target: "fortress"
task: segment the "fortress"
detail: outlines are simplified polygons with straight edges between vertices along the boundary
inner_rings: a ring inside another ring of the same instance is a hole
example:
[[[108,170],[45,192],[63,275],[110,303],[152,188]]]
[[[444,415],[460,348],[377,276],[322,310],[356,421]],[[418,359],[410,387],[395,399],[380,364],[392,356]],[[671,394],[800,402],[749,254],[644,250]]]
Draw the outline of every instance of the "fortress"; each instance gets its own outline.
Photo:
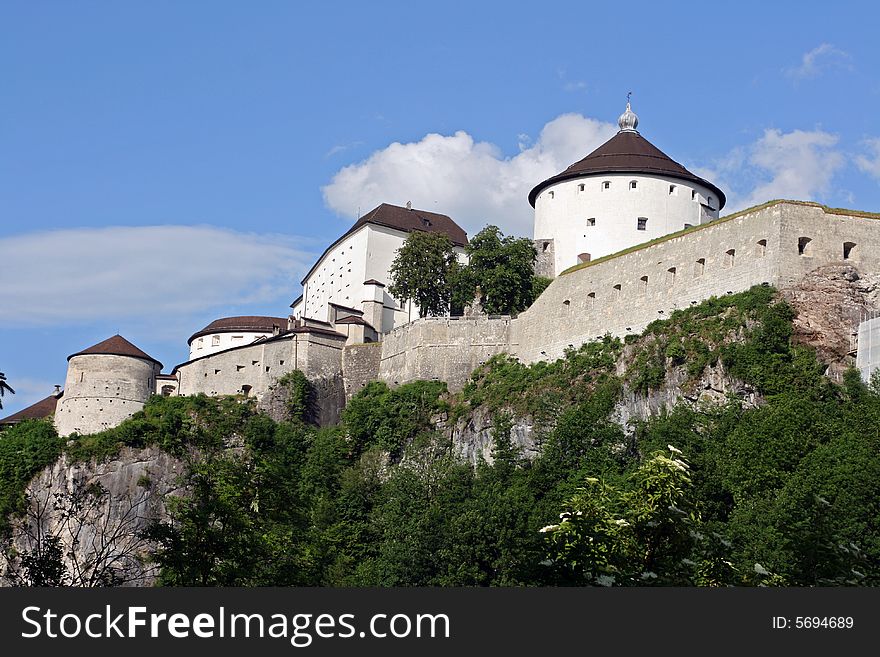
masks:
[[[448,234],[462,260],[468,236],[448,216],[384,204],[364,215],[322,254],[303,281],[303,294],[293,302],[288,317],[231,317],[213,322],[189,338],[190,359],[162,375],[160,363],[118,335],[70,356],[65,387],[55,405],[42,400],[42,411],[52,405],[60,435],[92,433],[114,426],[144,406],[150,395],[242,395],[264,400],[280,377],[294,370],[301,370],[317,390],[321,424],[334,424],[345,401],[373,379],[396,385],[419,379],[446,381],[452,391],[462,387],[474,369],[496,353],[508,353],[526,363],[559,358],[565,350],[609,333],[618,337],[639,332],[653,321],[713,296],[735,293],[763,283],[785,289],[823,265],[846,262],[862,273],[880,273],[880,215],[828,208],[811,202],[775,201],[719,219],[726,200],[723,192],[662,153],[637,132],[638,120],[628,103],[615,137],[566,170],[536,185],[528,197],[535,210],[536,272],[554,279],[532,306],[515,317],[482,316],[418,318],[418,309],[387,294],[389,264],[410,231],[421,230]]]

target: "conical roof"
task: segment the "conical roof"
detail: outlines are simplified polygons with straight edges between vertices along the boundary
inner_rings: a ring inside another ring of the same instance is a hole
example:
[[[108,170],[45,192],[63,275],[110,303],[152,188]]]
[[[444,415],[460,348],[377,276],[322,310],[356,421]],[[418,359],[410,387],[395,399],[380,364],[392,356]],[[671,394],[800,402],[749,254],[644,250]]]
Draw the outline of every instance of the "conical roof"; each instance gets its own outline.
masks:
[[[154,362],[161,368],[162,364],[158,361],[134,345],[123,337],[117,334],[88,348],[69,356],[68,361],[74,357],[82,355],[113,355],[133,357]]]
[[[633,129],[622,130],[583,159],[573,164],[564,171],[538,184],[529,194],[529,202],[534,208],[537,195],[545,188],[560,181],[605,173],[637,173],[669,177],[698,184],[710,189],[719,197],[719,210],[725,205],[726,198],[723,192],[712,183],[695,175],[673,160]]]

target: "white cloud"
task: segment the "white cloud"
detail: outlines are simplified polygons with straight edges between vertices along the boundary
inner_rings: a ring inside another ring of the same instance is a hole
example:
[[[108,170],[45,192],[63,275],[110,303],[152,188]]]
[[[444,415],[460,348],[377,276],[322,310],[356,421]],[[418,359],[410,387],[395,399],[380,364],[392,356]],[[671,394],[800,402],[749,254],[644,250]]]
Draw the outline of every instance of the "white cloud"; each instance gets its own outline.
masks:
[[[815,48],[803,54],[800,65],[783,69],[784,74],[797,81],[816,77],[825,70],[834,69],[852,69],[851,56],[846,52],[835,47],[828,43],[823,43]]]
[[[880,180],[880,138],[867,139],[865,143],[870,155],[860,155],[855,158],[856,164],[860,170],[879,180]]]
[[[291,237],[243,233],[207,226],[168,226],[87,228],[31,233],[0,239],[0,260],[4,268],[4,283],[0,288],[0,321],[5,329],[52,324],[71,324],[114,319],[124,320],[143,319],[153,326],[172,322],[176,316],[201,312],[213,308],[236,304],[261,303],[294,296],[299,276],[311,262],[312,256],[296,247]]]
[[[822,200],[830,193],[832,180],[845,163],[844,154],[834,149],[838,141],[838,136],[819,130],[809,131],[795,130],[785,133],[775,129],[767,129],[761,138],[747,146],[736,148],[708,169],[694,169],[698,174],[714,182],[728,193],[727,213],[775,199]]]
[[[528,193],[535,184],[561,171],[590,152],[613,135],[617,129],[610,124],[576,114],[564,114],[547,123],[533,144],[523,135],[519,135],[520,153],[506,158],[495,144],[477,141],[464,130],[451,135],[429,134],[417,142],[395,143],[372,154],[367,160],[342,168],[322,190],[326,205],[340,215],[353,218],[360,207],[362,214],[384,201],[401,205],[411,200],[415,207],[449,214],[472,234],[488,223],[496,224],[509,234],[532,236],[533,211],[526,200]]]

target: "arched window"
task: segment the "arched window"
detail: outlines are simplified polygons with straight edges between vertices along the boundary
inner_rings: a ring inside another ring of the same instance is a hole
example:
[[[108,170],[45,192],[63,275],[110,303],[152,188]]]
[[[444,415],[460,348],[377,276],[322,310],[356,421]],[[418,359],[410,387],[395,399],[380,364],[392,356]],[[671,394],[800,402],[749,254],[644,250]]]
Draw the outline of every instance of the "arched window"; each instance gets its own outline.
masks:
[[[730,268],[734,266],[735,260],[735,249],[730,249],[725,252],[725,267]]]
[[[578,185],[578,191],[580,192],[584,192],[585,190],[585,184],[582,183]]]
[[[694,270],[694,278],[697,278],[703,275],[705,268],[705,258],[701,258],[695,261]]]
[[[241,389],[242,393],[245,397],[248,397],[252,389],[252,386],[248,385],[242,385]]]
[[[843,245],[843,259],[845,260],[854,259],[857,254],[857,245],[852,242],[845,242]]]
[[[609,181],[603,181],[602,185],[602,189],[605,190],[609,190],[611,185],[611,182]]]
[[[632,180],[631,182],[630,180],[629,186],[631,190],[636,190],[638,185],[638,184],[636,180]]]
[[[595,304],[595,300],[596,296],[595,292],[591,292],[587,294],[588,303],[588,307],[589,309],[593,309]]]
[[[548,197],[551,199],[553,199],[555,194],[555,192],[551,190],[551,191],[548,192]]]
[[[810,256],[812,251],[811,245],[812,239],[808,237],[798,237],[798,254],[802,256]]]
[[[677,193],[677,186],[673,184],[670,184],[669,187],[668,191],[669,195],[676,195]]]
[[[675,281],[676,271],[676,267],[672,267],[667,270],[667,285],[672,286]]]
[[[174,391],[174,386],[170,385],[164,385],[161,389],[161,395],[164,397],[172,396],[171,395]]]
[[[713,198],[712,196],[708,196],[707,199],[707,204],[710,208],[714,209],[713,204]]]
[[[642,294],[646,294],[648,285],[648,276],[644,274],[640,279],[639,287]]]
[[[587,227],[594,227],[596,224],[596,219],[594,218],[587,218],[586,223]]]
[[[621,284],[617,284],[613,286],[612,299],[616,300],[620,298],[621,290]]]
[[[756,243],[755,252],[756,257],[761,258],[766,255],[767,241],[766,239],[761,239]]]

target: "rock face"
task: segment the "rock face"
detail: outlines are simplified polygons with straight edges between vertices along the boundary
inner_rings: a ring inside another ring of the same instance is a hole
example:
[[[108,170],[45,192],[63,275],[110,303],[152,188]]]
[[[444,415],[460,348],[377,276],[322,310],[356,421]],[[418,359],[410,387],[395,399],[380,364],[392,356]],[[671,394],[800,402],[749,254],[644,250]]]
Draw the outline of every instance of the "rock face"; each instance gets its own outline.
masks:
[[[26,492],[29,502],[27,515],[13,523],[13,548],[20,554],[37,555],[38,545],[46,545],[47,539],[58,541],[64,572],[61,583],[77,586],[121,585],[126,586],[148,586],[153,584],[157,573],[155,567],[145,560],[152,545],[141,533],[155,520],[165,518],[168,498],[180,494],[179,481],[185,467],[181,461],[156,448],[149,447],[142,449],[123,448],[116,456],[101,462],[71,463],[66,455],[31,481]],[[2,562],[0,568],[5,573],[9,566],[12,573],[2,583],[6,585],[20,583],[14,576],[25,574],[20,564]]]
[[[482,460],[490,464],[494,462],[492,455],[494,444],[493,432],[494,428],[492,414],[486,408],[478,408],[473,413],[449,426],[441,422],[436,427],[451,439],[453,456],[476,466]],[[532,418],[514,418],[510,431],[511,444],[520,450],[523,457],[530,459],[537,455],[540,448],[534,432],[534,423]]]
[[[847,368],[853,365],[852,353],[860,319],[865,312],[880,309],[880,274],[862,274],[855,266],[848,264],[831,264],[819,268],[807,274],[795,284],[781,290],[783,297],[791,304],[797,315],[794,321],[794,339],[796,343],[807,345],[815,349],[820,360],[828,364],[828,375],[837,381]]]

